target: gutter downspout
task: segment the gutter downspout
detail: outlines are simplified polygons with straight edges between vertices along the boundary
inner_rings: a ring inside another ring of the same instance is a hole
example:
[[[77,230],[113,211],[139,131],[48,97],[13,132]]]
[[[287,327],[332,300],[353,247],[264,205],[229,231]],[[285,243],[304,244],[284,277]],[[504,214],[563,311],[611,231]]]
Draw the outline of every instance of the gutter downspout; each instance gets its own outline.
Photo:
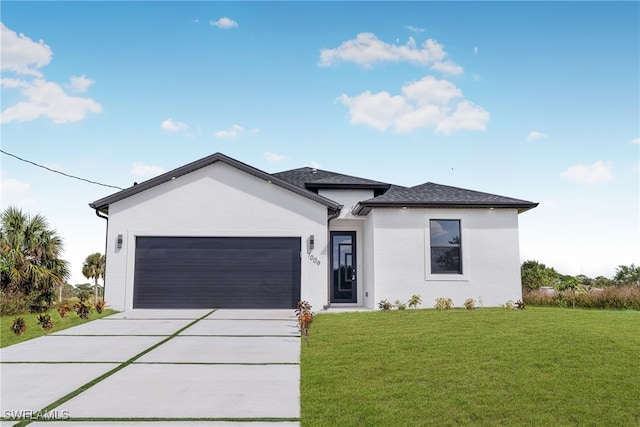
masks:
[[[106,294],[106,267],[107,263],[106,259],[107,257],[108,235],[108,226],[109,222],[108,220],[108,216],[104,215],[101,214],[98,208],[94,208],[97,217],[105,219],[106,223],[105,242],[105,270],[103,276],[103,296],[102,300],[104,301],[104,298]]]
[[[330,235],[330,222],[335,219],[340,215],[343,205],[339,205],[335,213],[328,215],[327,224],[327,238],[328,246],[331,246]],[[327,283],[327,301],[323,308],[326,311],[330,306],[331,284],[331,279]],[[327,269],[328,277],[331,277],[331,266],[329,261],[327,264]],[[329,259],[331,256],[330,251],[333,249],[329,249],[329,255],[328,253]]]

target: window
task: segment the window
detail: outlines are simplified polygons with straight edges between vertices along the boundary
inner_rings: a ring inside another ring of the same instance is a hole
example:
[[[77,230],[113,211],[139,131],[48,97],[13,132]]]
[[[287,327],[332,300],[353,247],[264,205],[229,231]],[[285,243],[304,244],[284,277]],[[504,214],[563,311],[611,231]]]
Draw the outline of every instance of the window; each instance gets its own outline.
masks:
[[[462,274],[461,231],[460,220],[446,220],[432,219],[429,221],[430,237],[431,274]]]

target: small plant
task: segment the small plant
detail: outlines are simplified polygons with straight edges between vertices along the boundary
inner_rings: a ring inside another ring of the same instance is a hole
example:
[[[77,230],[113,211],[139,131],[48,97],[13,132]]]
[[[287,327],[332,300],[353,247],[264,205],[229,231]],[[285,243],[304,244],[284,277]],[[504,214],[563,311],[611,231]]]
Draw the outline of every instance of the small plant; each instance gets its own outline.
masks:
[[[506,309],[511,310],[515,308],[514,306],[514,302],[512,300],[508,300],[503,306]]]
[[[406,304],[401,302],[400,300],[396,300],[395,303],[395,307],[399,310],[405,310],[407,306]]]
[[[452,300],[453,299],[440,297],[440,298],[435,299],[436,303],[434,307],[438,310],[446,310],[452,308],[453,304]]]
[[[297,305],[296,314],[298,321],[298,326],[300,334],[307,339],[308,339],[309,326],[313,318],[314,313],[311,310],[312,306],[306,301],[299,301]]]
[[[90,312],[92,308],[91,304],[86,300],[82,301],[82,300],[76,303],[74,308],[78,316],[83,319],[88,319]]]
[[[413,295],[409,300],[407,304],[409,308],[414,309],[418,307],[422,302],[422,299],[420,295]]]
[[[38,317],[37,322],[43,329],[48,330],[53,328],[54,326],[54,322],[53,320],[49,314],[40,314]]]
[[[464,305],[467,310],[473,310],[475,307],[475,301],[471,298],[469,298],[464,301]]]
[[[59,314],[61,318],[66,318],[68,312],[72,310],[71,309],[67,304],[63,304],[57,307],[57,311]]]
[[[383,299],[385,300],[382,300],[378,303],[379,309],[385,311],[390,310],[393,308],[393,304],[388,301],[389,300]]]
[[[516,309],[523,310],[525,308],[525,304],[520,300],[519,300],[514,303],[514,308]]]
[[[102,313],[102,312],[106,306],[106,302],[103,300],[101,301],[96,302],[95,307],[96,312],[98,313]]]
[[[10,327],[11,330],[17,335],[23,335],[26,330],[26,323],[24,319],[24,318],[19,317],[14,319]]]

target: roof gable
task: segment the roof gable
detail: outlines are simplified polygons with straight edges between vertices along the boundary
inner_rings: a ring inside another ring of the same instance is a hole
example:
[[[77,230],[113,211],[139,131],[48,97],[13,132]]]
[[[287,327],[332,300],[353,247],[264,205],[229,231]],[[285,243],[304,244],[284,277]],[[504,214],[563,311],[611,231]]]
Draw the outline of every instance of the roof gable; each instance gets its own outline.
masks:
[[[168,172],[98,200],[90,204],[90,207],[103,212],[108,212],[109,205],[174,179],[218,162],[224,163],[237,169],[290,191],[324,205],[333,211],[337,211],[342,208],[338,203],[307,190],[299,187],[277,177],[229,157],[221,153],[217,153],[180,167]]]

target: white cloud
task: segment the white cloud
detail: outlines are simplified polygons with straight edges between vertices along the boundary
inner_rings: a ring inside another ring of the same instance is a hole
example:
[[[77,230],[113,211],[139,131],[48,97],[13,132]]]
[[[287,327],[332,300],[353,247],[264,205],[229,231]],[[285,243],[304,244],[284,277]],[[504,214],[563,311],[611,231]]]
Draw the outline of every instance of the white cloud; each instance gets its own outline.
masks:
[[[246,129],[242,126],[237,124],[233,124],[229,129],[225,130],[221,130],[214,133],[214,136],[218,138],[235,138],[245,133],[257,133],[260,129]]]
[[[320,169],[322,165],[317,162],[312,160],[309,163],[304,165],[306,167],[310,167],[316,169]]]
[[[221,29],[229,29],[233,28],[238,27],[238,23],[226,17],[223,17],[216,21],[210,21],[210,24],[217,27]]]
[[[393,62],[408,62],[429,67],[434,70],[447,74],[459,75],[463,73],[463,68],[447,58],[447,54],[444,50],[443,46],[433,39],[428,39],[419,47],[411,36],[405,45],[396,45],[383,42],[372,33],[360,33],[353,39],[342,43],[339,47],[332,49],[321,49],[319,66],[329,66],[341,62],[353,62],[369,69],[373,64],[386,61]]]
[[[612,173],[613,163],[611,162],[598,161],[591,165],[576,165],[569,168],[565,171],[561,173],[562,177],[575,182],[587,184],[593,184],[604,181],[609,181],[615,179]]]
[[[3,79],[2,84],[6,87],[21,87],[21,93],[29,100],[14,105],[5,109],[1,114],[0,123],[23,122],[45,117],[53,120],[56,124],[73,122],[81,120],[89,113],[97,113],[102,111],[102,106],[90,98],[86,98],[71,96],[65,93],[61,86],[53,82],[47,82],[39,77],[30,82]]]
[[[476,45],[474,48],[474,54],[477,54],[478,52],[478,48]]]
[[[289,159],[290,158],[284,155],[270,152],[264,152],[263,154],[268,161],[273,162],[281,162],[288,161]]]
[[[439,80],[431,76],[427,76],[420,80],[408,83],[401,88],[402,95],[392,95],[385,91],[374,93],[367,91],[355,96],[341,95],[337,100],[348,107],[351,124],[363,124],[382,131],[392,129],[398,132],[406,132],[425,127],[433,127],[437,133],[449,134],[453,131],[461,129],[472,130],[484,130],[489,119],[490,115],[487,111],[467,100],[463,99],[462,91],[454,84],[446,80]]]
[[[172,132],[176,132],[187,129],[189,127],[184,122],[176,121],[175,121],[171,118],[169,118],[161,122],[161,129]]]
[[[0,193],[4,194],[9,193],[20,193],[28,191],[30,188],[30,184],[20,180],[8,177],[8,174],[3,170],[1,174],[2,178],[0,182]]]
[[[152,177],[157,176],[165,172],[164,168],[160,166],[146,165],[141,162],[134,162],[132,166],[130,173],[135,176],[144,177]]]
[[[541,132],[536,131],[533,131],[527,136],[526,140],[529,141],[533,141],[539,139],[544,139],[548,138],[548,135]]]
[[[423,28],[414,27],[410,25],[409,25],[405,25],[405,28],[415,33],[422,33],[426,30]]]
[[[42,74],[37,70],[48,64],[51,60],[52,56],[52,49],[42,41],[35,42],[28,37],[21,33],[19,34],[6,27],[4,23],[0,22],[0,29],[1,33],[0,37],[2,46],[1,53],[1,67],[2,71],[12,71],[19,74],[26,75],[41,76]]]
[[[630,141],[631,144],[640,144],[640,137],[636,138],[635,138]]]
[[[30,121],[43,117],[51,119],[56,124],[73,122],[81,120],[90,112],[97,113],[102,111],[102,106],[91,98],[72,96],[66,93],[58,83],[46,81],[39,69],[50,63],[52,56],[52,50],[42,40],[36,43],[23,34],[18,34],[0,23],[1,37],[1,68],[3,72],[9,71],[24,76],[33,76],[30,81],[25,78],[2,78],[1,84],[3,88],[12,89],[19,89],[26,100],[8,107],[1,113],[0,123],[21,122]],[[85,92],[94,81],[84,76],[79,77],[72,76],[69,87],[76,92]]]
[[[84,75],[80,76],[72,76],[70,85],[73,90],[77,92],[86,92],[90,86],[96,82],[93,80],[88,78]]]

